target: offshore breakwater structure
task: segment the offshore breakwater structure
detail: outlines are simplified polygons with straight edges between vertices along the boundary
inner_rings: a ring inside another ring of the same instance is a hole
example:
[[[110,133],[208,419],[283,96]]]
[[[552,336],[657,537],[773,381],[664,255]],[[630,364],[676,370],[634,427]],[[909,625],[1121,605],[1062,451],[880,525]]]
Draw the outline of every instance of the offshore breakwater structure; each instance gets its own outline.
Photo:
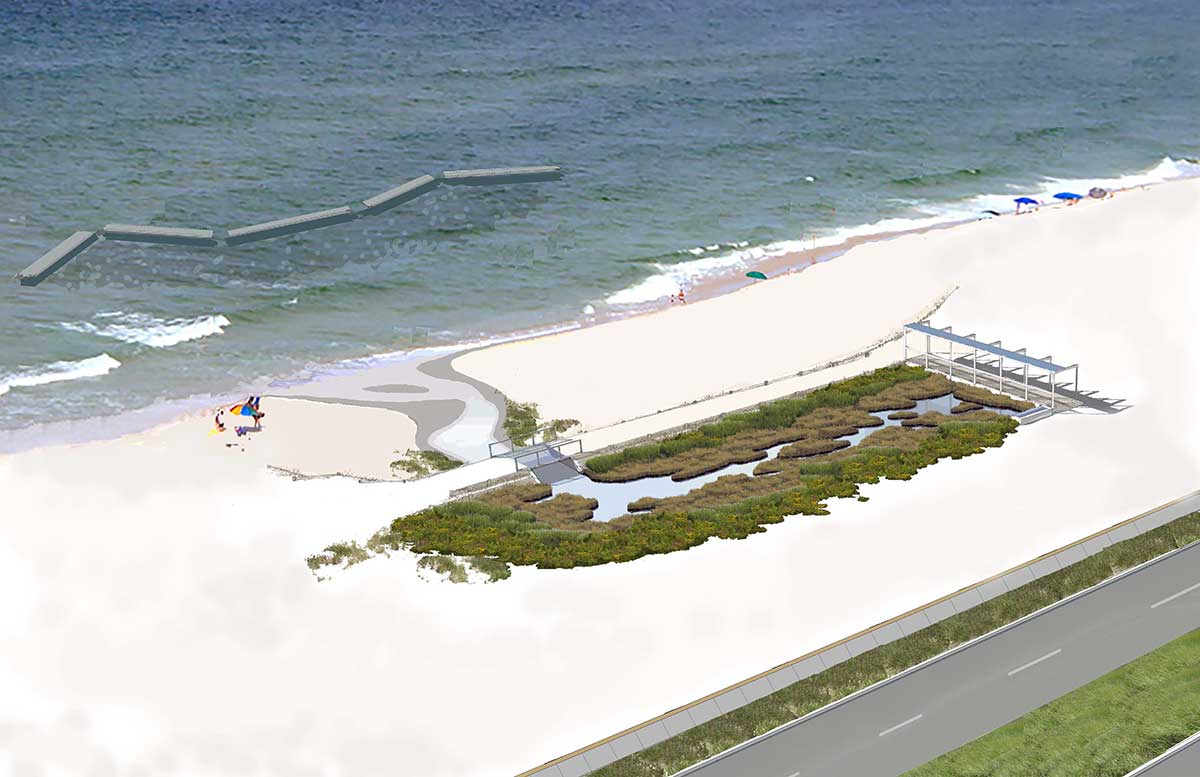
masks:
[[[506,168],[451,170],[420,176],[379,194],[338,207],[226,230],[119,224],[109,224],[96,231],[77,231],[14,276],[23,286],[36,286],[84,252],[99,240],[150,243],[194,247],[235,246],[326,227],[380,214],[432,191],[440,186],[488,186],[560,180],[563,172],[559,166],[528,166]]]

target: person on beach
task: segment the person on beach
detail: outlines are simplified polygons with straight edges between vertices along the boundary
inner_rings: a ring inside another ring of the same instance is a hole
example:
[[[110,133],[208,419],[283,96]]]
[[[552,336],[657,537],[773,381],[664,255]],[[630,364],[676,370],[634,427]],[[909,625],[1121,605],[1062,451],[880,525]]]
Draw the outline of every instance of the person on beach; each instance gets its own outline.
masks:
[[[678,293],[678,300],[680,304],[685,304],[686,302],[684,290],[680,289]]]
[[[265,415],[260,408],[261,396],[256,396],[250,395],[245,402],[232,406],[230,411],[233,416],[247,416],[253,419],[254,423],[253,430],[257,431],[261,429],[261,420]],[[250,430],[250,427],[235,426],[235,432],[237,432],[239,437],[246,432]]]
[[[260,411],[261,396],[251,397],[250,405],[253,411],[254,428],[257,430],[261,429],[261,419],[266,415]]]
[[[223,421],[224,412],[224,408],[219,408],[215,416],[215,424],[217,432],[222,432],[226,429]]]

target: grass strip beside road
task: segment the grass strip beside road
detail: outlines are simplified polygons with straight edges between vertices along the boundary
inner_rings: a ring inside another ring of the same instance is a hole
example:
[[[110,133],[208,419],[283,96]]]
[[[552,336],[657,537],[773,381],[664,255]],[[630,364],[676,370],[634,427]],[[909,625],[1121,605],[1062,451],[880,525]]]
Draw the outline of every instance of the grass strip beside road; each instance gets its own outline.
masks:
[[[859,655],[762,698],[593,772],[594,777],[664,777],[899,673],[952,648],[994,630],[1155,557],[1200,539],[1200,513],[1192,513],[1144,534],[1113,545],[1096,554],[912,634]]]
[[[1200,730],[1200,630],[1193,631],[1026,715],[906,774],[910,777],[1120,777]]]

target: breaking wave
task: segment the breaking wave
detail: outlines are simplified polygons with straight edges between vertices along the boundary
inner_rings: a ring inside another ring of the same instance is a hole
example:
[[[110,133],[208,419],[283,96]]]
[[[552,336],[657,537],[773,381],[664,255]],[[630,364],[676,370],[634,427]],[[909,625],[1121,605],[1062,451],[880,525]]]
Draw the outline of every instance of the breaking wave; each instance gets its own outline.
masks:
[[[83,378],[102,376],[121,366],[119,361],[105,353],[97,356],[77,361],[60,361],[38,368],[0,377],[0,397],[14,388],[38,386],[51,383],[75,380]]]
[[[223,333],[230,322],[224,315],[210,315],[189,319],[160,319],[150,315],[118,312],[101,313],[93,317],[100,322],[61,322],[62,329],[114,339],[124,342],[143,345],[154,348],[165,348],[181,343]]]
[[[807,249],[836,246],[852,238],[913,230],[978,219],[983,211],[1011,212],[1014,208],[1013,197],[1024,195],[1052,203],[1054,193],[1066,190],[1085,193],[1093,187],[1115,190],[1160,183],[1179,178],[1200,177],[1200,160],[1166,158],[1147,171],[1110,178],[1073,179],[1047,178],[1031,186],[1010,185],[1007,193],[978,195],[957,201],[936,203],[917,200],[906,201],[921,215],[909,217],[888,218],[869,223],[840,228],[802,240],[779,241],[753,246],[745,242],[715,244],[680,250],[675,255],[697,257],[676,262],[655,262],[653,275],[606,298],[605,303],[619,306],[644,304],[664,299],[682,289],[686,290],[706,278],[752,268],[759,260]],[[974,175],[975,171],[963,170],[953,174]]]

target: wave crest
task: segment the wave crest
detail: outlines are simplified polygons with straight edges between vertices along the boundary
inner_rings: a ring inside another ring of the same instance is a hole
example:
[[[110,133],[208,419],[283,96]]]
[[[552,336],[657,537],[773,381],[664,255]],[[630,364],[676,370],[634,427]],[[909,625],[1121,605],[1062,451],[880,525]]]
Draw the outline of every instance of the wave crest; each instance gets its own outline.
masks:
[[[43,367],[0,377],[0,396],[9,392],[12,388],[37,386],[56,382],[69,381],[84,378],[102,376],[121,366],[121,362],[104,353],[97,356],[77,361],[61,361],[52,363]]]
[[[819,233],[804,240],[777,241],[751,247],[746,242],[716,244],[677,251],[676,255],[698,257],[674,263],[668,261],[652,263],[655,273],[642,281],[609,295],[604,302],[619,306],[644,304],[661,300],[681,289],[688,289],[708,276],[729,274],[732,270],[752,268],[758,260],[806,249],[832,247],[853,238],[912,230],[978,219],[985,209],[1008,212],[1014,209],[1013,198],[1023,193],[1043,201],[1052,201],[1053,193],[1068,190],[1085,192],[1095,186],[1111,190],[1125,189],[1182,178],[1200,177],[1200,161],[1166,157],[1144,172],[1110,178],[1076,179],[1043,178],[1040,183],[1029,185],[1010,185],[1011,191],[1003,194],[982,194],[952,202],[937,202],[906,200],[918,214],[911,217],[894,217]],[[947,174],[953,177],[974,177],[980,171],[967,168]]]
[[[146,314],[132,313],[128,314],[118,311],[113,313],[100,313],[94,317],[103,321],[99,324],[88,322],[62,322],[61,327],[68,330],[155,348],[165,348],[181,343],[223,333],[225,327],[230,326],[230,321],[223,315],[208,315],[190,319],[160,319]]]

